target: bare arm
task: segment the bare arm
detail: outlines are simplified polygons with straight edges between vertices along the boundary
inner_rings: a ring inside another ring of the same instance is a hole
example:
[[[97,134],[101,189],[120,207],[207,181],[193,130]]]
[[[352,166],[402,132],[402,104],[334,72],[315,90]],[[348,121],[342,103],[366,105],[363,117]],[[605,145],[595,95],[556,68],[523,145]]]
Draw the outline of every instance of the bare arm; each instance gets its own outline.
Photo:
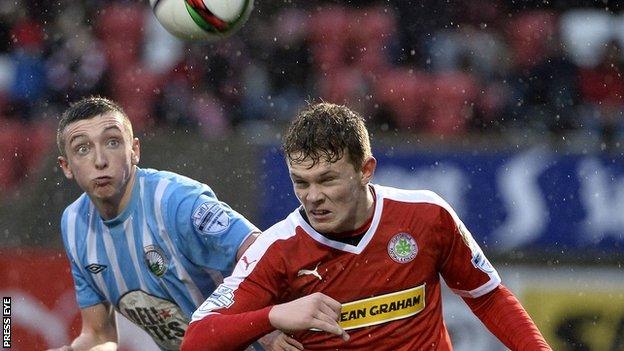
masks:
[[[98,304],[81,310],[82,326],[81,333],[71,344],[71,346],[64,346],[58,349],[48,350],[51,351],[117,351],[117,334],[115,325],[114,312],[111,306],[106,304]]]
[[[256,231],[254,231],[243,241],[239,247],[239,248],[236,255],[236,261],[238,261],[243,255],[249,246],[251,246],[255,241],[261,233],[262,232]]]
[[[242,349],[258,338],[276,329],[284,331],[294,331],[315,329],[340,336],[345,341],[349,339],[349,335],[339,326],[338,322],[341,306],[339,302],[324,294],[318,292],[286,303],[267,307],[258,310],[229,315],[216,313],[209,314],[201,319],[191,323],[185,335],[181,351],[202,351],[211,350],[226,351]],[[296,349],[298,343],[291,343]]]

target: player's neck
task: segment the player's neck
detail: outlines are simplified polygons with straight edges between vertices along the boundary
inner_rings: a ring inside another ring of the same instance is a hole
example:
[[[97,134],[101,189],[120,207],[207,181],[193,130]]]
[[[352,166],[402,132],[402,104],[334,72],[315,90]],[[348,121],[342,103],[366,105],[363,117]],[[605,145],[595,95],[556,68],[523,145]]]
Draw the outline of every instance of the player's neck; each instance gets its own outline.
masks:
[[[110,220],[115,218],[121,214],[128,204],[132,196],[137,167],[132,166],[130,177],[123,190],[121,191],[119,196],[115,196],[111,198],[98,201],[92,200],[100,215],[105,220]]]
[[[356,213],[352,224],[351,229],[337,233],[324,233],[325,236],[332,238],[343,238],[357,236],[364,234],[369,228],[372,222],[375,206],[375,196],[374,189],[370,186],[366,185],[366,192],[362,194],[362,198],[357,202],[363,205],[356,209]]]
[[[362,227],[371,222],[375,207],[375,195],[374,190],[371,185],[367,185],[365,192],[362,196],[362,199],[359,203],[363,205],[357,209],[356,217],[354,222],[353,229],[357,230]]]
[[[366,189],[362,195],[362,200],[358,202],[363,205],[358,208],[353,225],[353,229],[359,228],[367,222],[369,222],[375,211],[375,191],[370,185],[366,185]]]

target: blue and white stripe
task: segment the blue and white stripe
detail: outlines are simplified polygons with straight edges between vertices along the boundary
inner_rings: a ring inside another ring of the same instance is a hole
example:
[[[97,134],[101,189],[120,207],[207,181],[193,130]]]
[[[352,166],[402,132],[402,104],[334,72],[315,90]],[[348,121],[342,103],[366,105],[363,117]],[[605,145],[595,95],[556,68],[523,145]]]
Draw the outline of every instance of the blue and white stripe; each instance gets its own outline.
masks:
[[[243,217],[218,200],[208,186],[176,174],[146,169],[137,169],[131,200],[119,216],[104,222],[85,193],[65,210],[63,215],[62,226],[63,237],[76,285],[77,300],[81,308],[107,301],[117,308],[120,298],[129,292],[139,290],[153,296],[168,300],[179,306],[189,319],[194,310],[210,295],[224,274],[229,274],[235,262],[235,255],[242,241],[257,228]],[[230,217],[229,228],[223,234],[210,235],[200,232],[193,226],[192,217],[194,211],[205,202],[218,204]],[[163,253],[168,263],[164,276],[159,277],[150,271],[145,259],[145,248],[152,245],[157,246]],[[98,272],[93,272],[85,267],[92,264],[104,268]]]

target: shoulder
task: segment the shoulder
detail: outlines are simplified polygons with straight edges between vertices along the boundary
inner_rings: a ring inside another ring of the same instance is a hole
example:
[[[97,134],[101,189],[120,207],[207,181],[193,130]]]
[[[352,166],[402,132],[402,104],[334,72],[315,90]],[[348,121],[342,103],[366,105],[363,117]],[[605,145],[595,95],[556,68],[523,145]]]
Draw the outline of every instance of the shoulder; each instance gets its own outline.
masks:
[[[373,185],[379,199],[385,202],[384,207],[389,206],[388,202],[392,203],[392,207],[408,211],[417,211],[422,214],[427,213],[431,219],[443,217],[447,218],[451,217],[455,222],[459,221],[458,215],[448,202],[435,192],[428,190],[410,190],[384,186],[377,185]]]
[[[420,203],[436,205],[445,208],[450,208],[450,206],[441,196],[434,192],[429,190],[410,190],[391,187],[378,185],[373,185],[376,192],[384,199],[408,203],[416,204]]]
[[[62,221],[65,222],[70,218],[74,218],[78,216],[88,215],[88,212],[90,200],[85,192],[84,193],[64,209],[62,216]]]
[[[201,193],[214,197],[212,190],[205,184],[185,176],[169,171],[161,171],[153,169],[139,169],[137,173],[138,185],[142,189],[144,194],[153,194],[158,201],[164,201],[173,198],[180,201],[188,196],[198,197]]]
[[[86,233],[90,224],[90,216],[94,215],[94,208],[88,196],[84,193],[71,204],[64,209],[61,220],[61,233],[64,244],[66,248],[76,245],[76,241],[80,241],[83,236],[79,233]]]
[[[296,212],[292,212],[289,216],[277,223],[272,226],[263,232],[262,236],[267,235],[265,236],[273,238],[276,240],[282,240],[287,239],[292,237],[296,234],[296,230],[298,223],[296,216]]]
[[[137,174],[138,178],[146,184],[154,186],[158,184],[173,185],[183,187],[181,186],[194,187],[207,187],[207,185],[195,180],[185,176],[172,172],[168,171],[164,171],[152,169],[138,169]]]
[[[259,251],[263,253],[270,247],[277,243],[294,239],[296,235],[298,223],[294,212],[289,215],[289,216],[262,232],[252,247],[255,246]]]

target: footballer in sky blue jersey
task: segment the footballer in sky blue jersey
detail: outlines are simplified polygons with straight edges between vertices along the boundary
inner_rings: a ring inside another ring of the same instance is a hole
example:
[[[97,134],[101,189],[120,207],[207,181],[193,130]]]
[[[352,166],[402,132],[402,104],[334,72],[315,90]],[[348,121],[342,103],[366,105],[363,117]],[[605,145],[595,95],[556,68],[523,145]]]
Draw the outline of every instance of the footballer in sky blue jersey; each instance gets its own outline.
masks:
[[[121,107],[106,98],[90,97],[73,104],[63,115],[59,124],[57,139],[60,152],[59,164],[66,177],[76,181],[84,193],[64,211],[61,224],[64,243],[70,263],[82,318],[82,332],[70,345],[57,350],[87,350],[95,346],[115,350],[117,339],[112,307],[148,332],[163,350],[177,350],[194,311],[232,269],[237,259],[255,239],[259,230],[241,215],[219,200],[208,186],[175,173],[138,168],[140,153],[139,140],[133,137],[131,124]]]

